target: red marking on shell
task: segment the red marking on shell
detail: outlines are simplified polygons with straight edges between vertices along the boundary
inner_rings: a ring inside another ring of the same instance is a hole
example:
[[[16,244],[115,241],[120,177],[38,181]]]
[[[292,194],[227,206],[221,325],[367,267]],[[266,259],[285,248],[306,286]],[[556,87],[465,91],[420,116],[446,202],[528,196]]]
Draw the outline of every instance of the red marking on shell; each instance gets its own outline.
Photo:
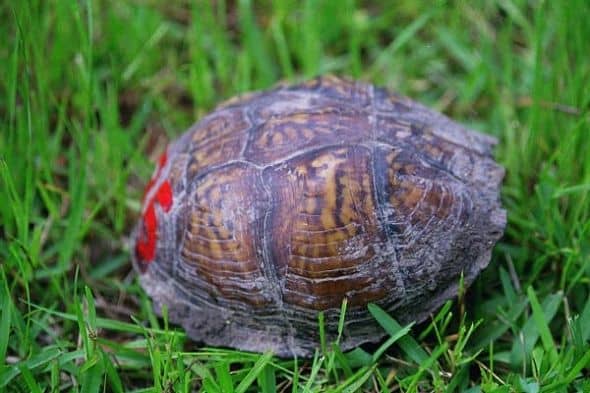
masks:
[[[173,196],[172,189],[168,180],[165,180],[160,186],[155,196],[156,200],[160,205],[165,212],[169,211],[172,205],[173,201]]]
[[[157,219],[153,201],[151,199],[143,216],[143,227],[136,244],[136,255],[145,263],[149,263],[154,259],[157,239]]]
[[[164,151],[159,158],[158,163],[158,175],[160,171],[166,164],[167,162],[167,150],[164,150]]]
[[[149,181],[144,190],[144,193],[142,199],[142,204],[144,203],[147,196],[147,195],[150,191],[154,185],[157,179],[160,175],[163,168],[166,165],[167,161],[167,150],[163,150],[165,151],[162,153],[158,159],[158,163],[156,172]]]
[[[173,195],[172,188],[168,180],[164,180],[160,185],[158,189],[147,202],[142,218],[142,227],[135,247],[135,251],[138,259],[143,263],[140,266],[142,271],[145,271],[146,266],[154,260],[156,251],[158,222],[155,205],[159,204],[165,213],[169,212],[173,203]],[[142,203],[145,203],[148,195],[160,176],[163,168],[167,162],[167,152],[165,151],[159,158],[156,173],[149,181],[144,192]]]
[[[155,183],[155,177],[154,177],[150,179],[144,190],[144,192],[142,198],[142,204],[145,203],[145,202],[147,195]]]

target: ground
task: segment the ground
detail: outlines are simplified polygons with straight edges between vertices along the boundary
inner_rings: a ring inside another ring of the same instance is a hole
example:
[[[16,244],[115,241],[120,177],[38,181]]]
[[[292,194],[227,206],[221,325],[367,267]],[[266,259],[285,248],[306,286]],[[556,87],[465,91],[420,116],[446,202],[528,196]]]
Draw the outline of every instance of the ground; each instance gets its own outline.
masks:
[[[590,40],[590,2],[583,0],[526,1],[522,0],[414,2],[306,1],[226,1],[204,2],[139,0],[115,1],[8,0],[0,4],[0,278],[0,390],[29,392],[54,391],[205,391],[209,392],[282,391],[521,392],[590,391]],[[313,360],[280,360],[270,356],[194,346],[176,327],[155,316],[129,265],[129,233],[138,216],[142,191],[164,146],[223,99],[248,90],[265,88],[282,79],[295,81],[326,73],[347,75],[394,90],[440,111],[466,125],[500,138],[495,157],[507,169],[501,198],[508,211],[508,226],[489,267],[470,288],[424,324],[404,328],[378,309],[372,311],[391,336],[383,344],[342,354],[336,345],[324,343]]]

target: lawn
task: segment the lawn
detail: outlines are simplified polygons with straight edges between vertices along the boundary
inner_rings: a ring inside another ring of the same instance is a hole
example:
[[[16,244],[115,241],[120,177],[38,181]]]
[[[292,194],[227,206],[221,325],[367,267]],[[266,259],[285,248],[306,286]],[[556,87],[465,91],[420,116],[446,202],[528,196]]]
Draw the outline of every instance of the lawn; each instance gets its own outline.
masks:
[[[190,1],[6,0],[0,6],[0,390],[20,392],[69,391],[206,392],[377,392],[590,392],[590,3],[586,0],[525,1],[521,0],[465,1],[263,1]],[[392,89],[440,111],[470,127],[498,137],[496,159],[507,169],[501,198],[508,212],[507,232],[495,248],[491,265],[461,297],[448,303],[427,322],[404,329],[388,316],[376,311],[392,338],[382,345],[367,346],[345,354],[327,342],[314,359],[280,360],[269,355],[195,346],[179,328],[156,316],[129,263],[129,234],[139,215],[142,192],[164,147],[218,103],[238,93],[269,87],[279,80],[299,81],[325,72],[349,76]]]

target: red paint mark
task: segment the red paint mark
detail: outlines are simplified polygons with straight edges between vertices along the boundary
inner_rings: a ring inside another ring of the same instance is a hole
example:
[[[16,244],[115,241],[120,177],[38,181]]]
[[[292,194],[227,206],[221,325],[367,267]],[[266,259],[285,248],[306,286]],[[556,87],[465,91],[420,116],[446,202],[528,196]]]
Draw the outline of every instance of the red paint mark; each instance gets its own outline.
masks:
[[[172,189],[168,180],[165,180],[160,186],[155,196],[156,201],[157,201],[165,212],[169,211],[172,205],[173,201],[173,196]]]
[[[155,179],[154,177],[150,179],[144,190],[144,192],[142,198],[142,204],[144,204],[146,199],[147,195],[155,183]]]
[[[139,266],[144,272],[146,265],[154,261],[158,236],[157,231],[158,221],[157,223],[156,204],[160,206],[165,213],[169,212],[173,203],[173,192],[169,180],[164,180],[160,185],[157,191],[147,202],[145,210],[142,216],[142,227],[136,243],[135,251],[138,258],[143,264]],[[158,160],[158,165],[156,173],[147,184],[143,198],[144,203],[148,194],[155,184],[163,168],[167,162],[167,154],[165,150]]]
[[[166,165],[167,161],[167,152],[165,149],[164,151],[159,158],[158,163],[158,172]]]
[[[136,244],[136,254],[144,263],[148,263],[154,260],[157,237],[157,218],[153,201],[150,202],[143,216],[143,226],[142,231],[139,235],[139,238]]]
[[[144,203],[147,196],[147,195],[155,184],[156,180],[160,175],[163,168],[166,165],[167,161],[167,150],[163,150],[165,151],[162,153],[158,159],[158,163],[156,172],[152,177],[146,186],[143,196],[142,200],[142,204]]]

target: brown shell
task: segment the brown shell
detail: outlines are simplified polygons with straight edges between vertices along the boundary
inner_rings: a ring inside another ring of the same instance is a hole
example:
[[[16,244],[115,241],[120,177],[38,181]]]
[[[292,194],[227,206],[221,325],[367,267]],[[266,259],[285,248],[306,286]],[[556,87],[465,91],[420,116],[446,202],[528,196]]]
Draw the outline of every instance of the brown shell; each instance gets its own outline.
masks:
[[[279,356],[310,356],[319,343],[318,312],[324,311],[327,340],[335,339],[341,303],[346,298],[349,304],[341,346],[345,350],[366,342],[379,340],[385,334],[367,311],[369,301],[378,304],[402,323],[423,320],[443,302],[456,295],[461,273],[467,286],[489,262],[492,247],[501,236],[507,219],[499,201],[499,189],[504,170],[493,161],[491,151],[496,139],[470,131],[415,102],[370,85],[334,77],[321,77],[299,85],[285,86],[228,101],[199,122],[169,147],[146,198],[146,205],[157,199],[158,184],[171,185],[172,194],[171,207],[156,203],[155,257],[150,261],[135,254],[135,265],[142,271],[141,284],[153,299],[157,310],[166,304],[171,320],[182,325],[190,337],[208,344],[254,351],[272,350]],[[144,216],[135,233],[137,240],[146,236],[145,206]]]

